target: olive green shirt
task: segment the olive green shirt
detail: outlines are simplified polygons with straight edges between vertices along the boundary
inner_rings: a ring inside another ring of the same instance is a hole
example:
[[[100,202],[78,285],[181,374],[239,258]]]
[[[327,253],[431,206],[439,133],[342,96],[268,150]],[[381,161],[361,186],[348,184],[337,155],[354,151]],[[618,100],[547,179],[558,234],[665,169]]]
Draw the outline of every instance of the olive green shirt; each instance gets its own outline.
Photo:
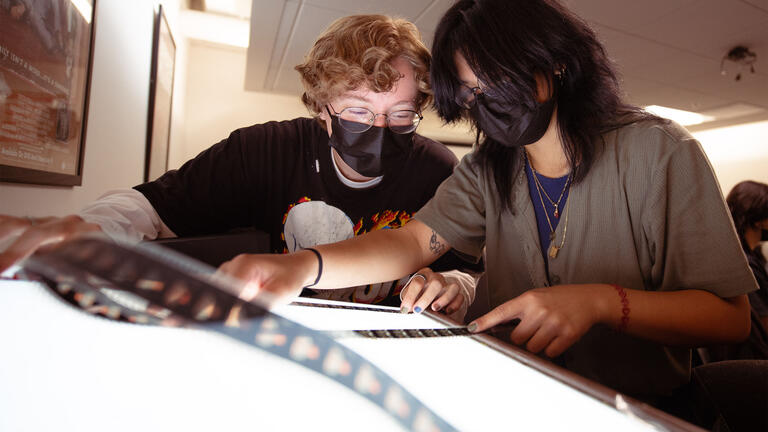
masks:
[[[605,134],[596,160],[584,179],[572,185],[568,199],[569,216],[560,218],[553,243],[559,245],[567,225],[566,242],[555,259],[550,258],[546,268],[540,248],[536,219],[524,170],[520,169],[513,176],[513,207],[504,213],[492,177],[476,162],[474,153],[467,155],[453,173],[439,188],[436,194],[415,217],[437,232],[457,251],[479,258],[486,247],[486,267],[491,307],[495,307],[531,289],[551,285],[608,283],[638,290],[660,291],[702,289],[723,297],[732,297],[755,290],[757,286],[746,260],[712,169],[698,142],[683,128],[671,123],[644,121],[619,128]],[[638,396],[665,394],[689,381],[691,357],[689,348],[671,347],[625,335],[603,325],[594,327],[564,354],[566,368],[620,391]],[[617,308],[621,307],[617,293]]]

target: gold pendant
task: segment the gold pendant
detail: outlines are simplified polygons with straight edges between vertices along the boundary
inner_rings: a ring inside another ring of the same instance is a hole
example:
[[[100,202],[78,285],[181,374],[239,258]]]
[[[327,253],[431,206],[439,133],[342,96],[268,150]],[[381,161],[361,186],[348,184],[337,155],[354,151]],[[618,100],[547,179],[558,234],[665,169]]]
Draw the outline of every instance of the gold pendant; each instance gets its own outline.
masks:
[[[556,246],[555,245],[551,245],[549,249],[549,257],[552,259],[556,258],[560,249]]]

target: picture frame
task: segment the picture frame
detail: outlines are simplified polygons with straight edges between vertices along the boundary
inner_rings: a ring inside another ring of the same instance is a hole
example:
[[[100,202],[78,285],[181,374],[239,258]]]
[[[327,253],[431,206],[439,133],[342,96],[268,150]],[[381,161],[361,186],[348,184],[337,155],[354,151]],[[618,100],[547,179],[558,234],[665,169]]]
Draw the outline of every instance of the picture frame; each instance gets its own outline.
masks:
[[[82,181],[95,32],[97,0],[52,0],[32,3],[19,0],[1,0],[0,5],[0,79],[0,182],[69,186],[81,185]]]
[[[144,182],[155,180],[167,171],[170,142],[173,90],[175,71],[175,63],[176,45],[163,9],[162,5],[158,5],[155,11],[152,56],[150,76],[150,86],[145,165],[144,176]]]

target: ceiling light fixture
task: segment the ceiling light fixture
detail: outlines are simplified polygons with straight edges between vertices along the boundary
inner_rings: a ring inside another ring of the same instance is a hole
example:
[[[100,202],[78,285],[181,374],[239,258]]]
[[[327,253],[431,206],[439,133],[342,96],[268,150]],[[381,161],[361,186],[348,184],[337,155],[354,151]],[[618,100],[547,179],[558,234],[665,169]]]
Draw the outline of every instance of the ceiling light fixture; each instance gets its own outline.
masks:
[[[655,105],[645,106],[645,110],[664,118],[672,120],[684,126],[695,125],[714,120],[715,118],[711,116],[707,116],[699,113],[687,111],[666,107]]]
[[[725,66],[727,60],[738,65],[738,71],[735,77],[735,81],[740,81],[742,74],[742,70],[747,67],[749,67],[750,72],[754,74],[755,70],[754,64],[757,58],[757,54],[746,47],[741,45],[734,47],[725,54],[721,61],[721,75],[725,75],[727,74]]]

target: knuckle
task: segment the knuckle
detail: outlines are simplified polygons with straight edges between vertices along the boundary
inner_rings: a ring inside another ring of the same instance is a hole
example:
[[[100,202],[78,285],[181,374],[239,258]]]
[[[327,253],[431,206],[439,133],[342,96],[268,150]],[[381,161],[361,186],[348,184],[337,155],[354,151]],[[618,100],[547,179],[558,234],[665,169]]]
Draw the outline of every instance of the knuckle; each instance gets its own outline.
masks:
[[[531,352],[535,354],[541,352],[542,348],[540,344],[529,341],[526,345],[526,349]]]
[[[511,313],[513,309],[514,305],[513,306],[513,301],[508,301],[503,304],[499,307],[493,310],[492,312],[495,312],[500,315],[506,315]]]
[[[569,340],[573,340],[577,338],[578,334],[577,330],[576,329],[573,325],[568,324],[564,326],[561,333],[563,337]]]
[[[561,316],[555,315],[548,315],[547,324],[551,327],[563,329],[567,324]]]
[[[76,226],[83,222],[83,221],[79,216],[73,215],[67,215],[62,218],[61,221],[66,227],[71,227]]]
[[[553,348],[553,346],[551,345],[545,350],[545,354],[549,357],[552,358],[557,356],[558,354],[559,356],[559,349],[557,348]]]

